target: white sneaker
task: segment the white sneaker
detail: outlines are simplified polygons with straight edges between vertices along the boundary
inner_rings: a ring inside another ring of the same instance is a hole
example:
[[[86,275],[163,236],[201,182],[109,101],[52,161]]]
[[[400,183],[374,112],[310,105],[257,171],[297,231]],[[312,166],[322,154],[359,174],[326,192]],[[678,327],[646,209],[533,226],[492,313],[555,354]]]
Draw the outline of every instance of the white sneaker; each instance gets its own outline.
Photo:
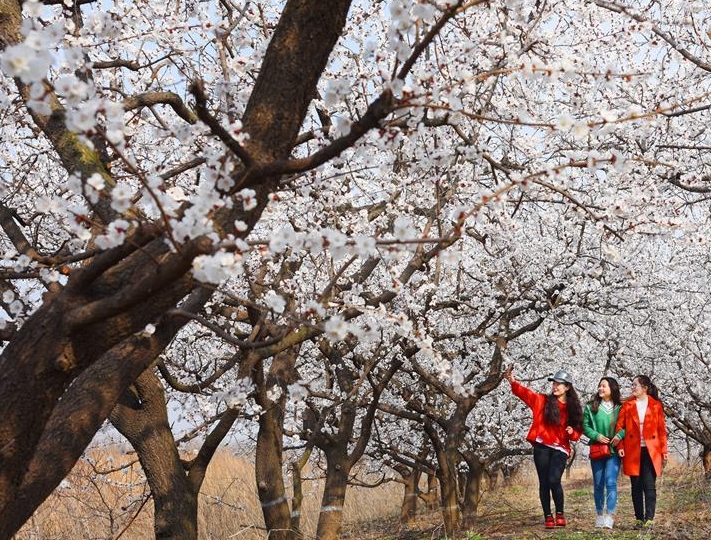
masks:
[[[610,529],[612,529],[614,525],[614,516],[612,515],[605,515],[607,516],[603,516],[604,520],[603,527]]]
[[[596,518],[595,523],[595,527],[597,528],[601,528],[605,526],[606,522],[606,516],[604,515],[597,515]]]

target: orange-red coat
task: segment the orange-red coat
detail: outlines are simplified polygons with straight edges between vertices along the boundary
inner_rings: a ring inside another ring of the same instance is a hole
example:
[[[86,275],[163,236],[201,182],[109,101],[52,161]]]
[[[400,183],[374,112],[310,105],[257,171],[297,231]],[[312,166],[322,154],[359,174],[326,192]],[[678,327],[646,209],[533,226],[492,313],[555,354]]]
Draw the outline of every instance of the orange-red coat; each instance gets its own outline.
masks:
[[[640,472],[641,449],[640,432],[640,422],[635,399],[635,397],[623,403],[616,426],[616,432],[625,429],[624,439],[618,444],[617,449],[623,449],[625,454],[622,460],[624,474],[631,476],[639,476]],[[643,435],[657,476],[662,474],[663,455],[668,453],[666,428],[662,404],[657,400],[648,395],[648,406],[645,414]]]
[[[557,445],[564,449],[570,457],[571,452],[570,441],[577,441],[581,437],[582,431],[575,428],[570,436],[566,431],[567,421],[567,408],[565,403],[558,402],[560,414],[560,420],[559,424],[555,425],[546,424],[544,420],[544,412],[546,400],[546,395],[534,391],[522,385],[516,381],[511,381],[511,385],[512,393],[526,403],[531,409],[533,413],[533,421],[526,438],[533,445],[537,440],[546,445]]]

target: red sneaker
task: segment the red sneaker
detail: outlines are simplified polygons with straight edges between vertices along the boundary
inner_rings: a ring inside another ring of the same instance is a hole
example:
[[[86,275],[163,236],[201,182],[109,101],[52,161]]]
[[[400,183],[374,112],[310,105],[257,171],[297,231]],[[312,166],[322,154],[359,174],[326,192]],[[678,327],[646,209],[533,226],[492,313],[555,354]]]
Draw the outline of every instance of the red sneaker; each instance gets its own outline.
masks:
[[[558,512],[556,513],[555,522],[555,526],[558,527],[565,527],[567,524],[565,517],[563,512]]]
[[[544,525],[546,529],[550,528],[551,529],[555,527],[555,521],[552,515],[549,515],[545,517],[545,521]]]

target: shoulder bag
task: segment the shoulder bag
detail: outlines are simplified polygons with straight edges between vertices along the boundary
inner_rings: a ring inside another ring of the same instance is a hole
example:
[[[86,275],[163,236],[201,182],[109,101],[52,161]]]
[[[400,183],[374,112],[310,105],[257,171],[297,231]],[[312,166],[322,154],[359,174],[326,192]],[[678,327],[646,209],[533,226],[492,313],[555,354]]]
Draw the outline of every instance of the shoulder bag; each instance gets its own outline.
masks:
[[[597,460],[604,459],[611,456],[612,452],[610,445],[598,442],[590,443],[589,450],[589,456],[591,460]],[[612,439],[608,432],[608,438]]]

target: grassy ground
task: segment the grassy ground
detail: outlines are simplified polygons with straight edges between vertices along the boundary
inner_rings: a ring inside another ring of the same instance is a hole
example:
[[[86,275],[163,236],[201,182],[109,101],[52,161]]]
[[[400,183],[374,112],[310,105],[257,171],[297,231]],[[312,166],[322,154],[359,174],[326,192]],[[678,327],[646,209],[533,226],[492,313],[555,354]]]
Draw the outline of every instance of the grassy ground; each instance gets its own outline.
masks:
[[[651,530],[637,531],[632,529],[634,521],[628,477],[620,476],[617,523],[614,529],[595,529],[594,524],[595,516],[590,472],[584,468],[575,470],[569,479],[564,480],[568,526],[551,530],[544,529],[537,493],[537,485],[534,478],[524,477],[517,484],[485,494],[475,525],[468,531],[462,531],[454,537],[458,540],[535,540],[544,539],[567,540],[707,540],[711,538],[711,483],[704,483],[701,471],[681,467],[668,469],[657,484],[658,502],[655,523]],[[351,540],[430,540],[444,537],[441,520],[437,514],[419,515],[414,525],[403,527],[394,519],[387,522],[349,525],[345,537]]]
[[[485,493],[476,522],[470,531],[461,531],[450,540],[711,540],[711,483],[704,483],[702,470],[680,466],[668,468],[658,483],[658,509],[653,530],[640,533],[632,530],[633,518],[628,477],[620,477],[617,527],[613,531],[596,529],[590,470],[587,465],[573,470],[571,478],[564,480],[568,528],[549,530],[543,528],[532,464],[525,475],[509,486]],[[95,471],[111,469],[120,459],[120,455],[93,455],[93,467],[83,461],[77,465],[65,484],[52,495],[17,536],[16,540],[74,540],[79,538],[141,540],[152,537],[152,505],[139,466],[99,476]],[[214,458],[201,492],[199,526],[201,540],[262,540],[266,538],[254,480],[254,470],[248,462],[227,452],[221,452]],[[344,512],[343,540],[433,540],[445,537],[440,515],[434,512],[418,515],[414,524],[404,528],[397,521],[403,490],[400,484],[390,483],[374,489],[349,487]],[[314,540],[322,487],[321,481],[306,481],[302,528],[305,540]]]

